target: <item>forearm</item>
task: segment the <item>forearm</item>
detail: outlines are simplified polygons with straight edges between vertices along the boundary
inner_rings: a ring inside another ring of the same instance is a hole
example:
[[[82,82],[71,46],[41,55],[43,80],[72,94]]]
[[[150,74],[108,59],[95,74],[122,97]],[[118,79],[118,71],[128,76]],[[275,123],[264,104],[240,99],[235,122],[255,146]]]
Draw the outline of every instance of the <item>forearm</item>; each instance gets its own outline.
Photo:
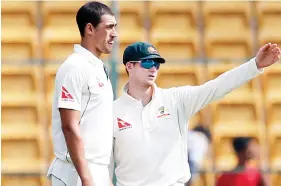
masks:
[[[214,99],[215,100],[222,97],[226,94],[252,79],[261,73],[261,71],[257,68],[256,63],[254,58],[250,60],[252,61],[247,62],[244,64],[229,71],[224,73],[217,78],[211,81],[210,80],[209,87],[207,84],[206,89],[211,91],[209,92],[213,92],[214,93],[209,95],[213,98],[211,98],[210,101]],[[204,92],[205,90],[201,90]]]
[[[191,86],[181,87],[177,89],[177,94],[178,93],[177,97],[181,97],[180,101],[183,103],[185,108],[188,108],[187,112],[189,116],[193,115],[205,106],[210,103],[217,100],[223,98],[227,94],[255,77],[261,73],[262,71],[258,69],[254,58],[248,62],[233,69],[224,73],[215,79],[209,81],[202,85],[198,86]]]
[[[85,153],[83,141],[82,136],[81,138],[80,133],[79,126],[76,127],[78,128],[72,129],[69,128],[64,130],[64,133],[68,150],[72,161],[83,183],[83,180],[89,180],[91,179],[91,175],[89,171],[87,162],[85,157]]]

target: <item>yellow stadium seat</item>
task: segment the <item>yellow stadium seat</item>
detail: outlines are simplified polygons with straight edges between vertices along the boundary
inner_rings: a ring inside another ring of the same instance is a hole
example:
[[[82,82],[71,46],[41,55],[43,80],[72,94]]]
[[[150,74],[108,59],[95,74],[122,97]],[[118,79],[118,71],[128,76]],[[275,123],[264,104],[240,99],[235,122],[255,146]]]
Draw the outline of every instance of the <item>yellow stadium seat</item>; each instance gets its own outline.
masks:
[[[33,2],[11,1],[4,1],[1,3],[2,19],[2,26],[10,26],[21,25],[26,26],[35,25],[36,23],[36,10],[38,6],[38,4],[37,2]]]
[[[76,24],[76,16],[77,12],[81,6],[82,6],[88,1],[79,1],[67,2],[59,1],[55,2],[51,1],[44,1],[42,4],[42,11],[43,9],[42,15],[43,13],[44,26],[50,26],[55,27],[55,26],[68,28],[69,27],[77,27]]]
[[[34,66],[22,66],[2,65],[2,115],[1,121],[2,125],[2,172],[37,172],[42,170],[43,166],[44,151],[42,146],[44,143],[44,109],[43,95],[41,91],[41,77],[39,68]]]
[[[266,114],[266,118],[269,135],[272,136],[281,135],[281,90],[280,86],[281,82],[281,64],[277,63],[272,66],[266,69],[265,70],[263,75],[262,76],[265,105]]]
[[[281,2],[275,1],[258,1],[257,3],[256,1],[256,6],[258,18],[258,40],[260,45],[262,45],[269,42],[275,42],[281,45],[280,33],[281,31],[281,25],[279,24],[281,21]]]
[[[249,26],[251,11],[251,2],[233,2],[235,1],[227,2],[214,2],[204,1],[202,7],[202,11],[204,23],[204,42],[206,54],[207,58],[218,59],[235,59],[239,60],[244,59],[252,55],[252,40],[251,31]]]
[[[146,39],[145,26],[144,22],[145,14],[144,15],[145,5],[144,7],[145,2],[139,1],[118,1],[119,12],[118,31],[118,36],[117,38],[119,42],[119,46],[118,55],[119,59],[122,59],[124,49],[129,45],[134,42],[141,41],[145,41]]]
[[[47,98],[48,105],[51,105],[53,100],[54,89],[55,83],[56,74],[58,70],[59,66],[60,68],[59,64],[49,64],[44,67],[44,73],[45,87]]]
[[[268,134],[273,137],[276,136],[281,136],[281,102],[281,98],[280,100],[276,100],[271,102],[271,101],[268,100],[267,103],[266,111],[267,115],[267,122]]]
[[[263,129],[263,123],[262,96],[261,92],[259,88],[259,80],[256,78],[229,93],[222,99],[211,104],[211,109],[213,117],[213,132],[216,133],[216,137],[220,134],[230,134],[234,133],[247,135],[250,134],[255,134],[259,135]],[[208,64],[208,75],[209,79],[214,79],[225,72],[237,66],[236,64],[228,64],[221,63],[217,64]],[[234,127],[235,130],[233,130],[233,125]]]
[[[262,93],[259,87],[260,87],[260,79],[257,77],[256,77],[249,82],[242,85],[237,89],[236,89],[226,96],[229,98],[232,97],[237,97],[241,95],[249,97],[249,99],[253,98],[253,94],[258,97],[262,96]],[[208,71],[208,79],[211,80],[216,78],[220,75],[242,64],[240,63],[233,63],[222,62],[218,63],[210,63],[207,65]]]
[[[162,55],[166,58],[177,60],[188,59],[194,58],[199,56],[199,30],[196,23],[198,12],[199,6],[198,2],[186,2],[151,1],[149,4],[149,9],[151,20],[151,30],[149,36],[151,41],[159,51],[161,55]]]
[[[191,186],[209,186],[214,185],[214,174],[210,173],[201,173],[198,178],[197,178],[192,182]]]
[[[177,63],[171,64],[171,62],[167,61],[167,64],[165,64],[161,65],[158,73],[158,77],[156,81],[157,85],[162,88],[170,88],[180,86],[184,86],[189,85],[191,86],[200,85],[205,82],[205,78],[206,78],[204,75],[205,73],[203,64],[194,62],[192,63]]]
[[[59,65],[53,64],[49,64],[45,66],[44,71],[44,79],[46,95],[45,99],[47,100],[46,103],[46,104],[47,120],[48,132],[48,139],[51,140],[51,135],[52,117],[52,110],[54,93],[55,79],[57,71],[59,67]],[[49,158],[51,161],[54,156],[53,155],[52,146],[50,146],[49,149]],[[49,142],[48,140],[48,145],[52,145],[50,140]]]
[[[14,61],[19,62],[30,59],[34,58],[35,60],[39,55],[38,49],[39,45],[38,36],[38,30],[36,26],[36,20],[37,16],[36,11],[38,3],[36,2],[25,2],[9,1],[5,1],[1,3],[2,17],[2,36],[1,40],[2,48],[1,46],[2,58],[2,62],[6,62]],[[24,31],[19,33],[19,28]]]
[[[258,136],[262,134],[264,124],[261,119],[263,117],[259,114],[263,114],[262,113],[258,105],[253,102],[243,102],[241,103],[237,102],[227,103],[227,100],[223,100],[216,104],[212,104],[211,107],[213,118],[213,131],[216,135],[216,137],[220,137],[220,135],[243,134],[247,135],[254,134]]]
[[[232,138],[228,137],[229,138],[221,138],[221,139],[214,142],[215,160],[215,167],[221,170],[229,170],[233,168],[236,165],[237,161],[235,154],[234,150],[233,152],[232,142]]]
[[[281,99],[281,89],[279,85],[280,85],[281,81],[281,66],[280,62],[277,62],[277,63],[265,69],[265,70],[262,76],[263,83],[263,87],[265,98],[268,100],[276,100]]]
[[[281,135],[277,137],[274,137],[270,136],[269,139],[270,157],[270,166],[271,170],[276,170],[281,171]]]
[[[19,65],[21,66],[11,65],[2,65],[2,99],[4,102],[11,103],[19,103],[21,102],[27,104],[32,104],[32,102],[37,102],[41,95],[37,92],[41,90],[42,86],[40,72],[41,74],[40,68],[36,67],[35,65],[33,66]]]
[[[6,173],[41,173],[45,168],[43,151],[44,151],[43,145],[43,140],[44,140],[42,131],[38,130],[34,130],[33,132],[24,130],[24,133],[22,127],[17,133],[13,131],[13,135],[7,137],[7,135],[3,136],[5,131],[2,132],[2,153],[1,151],[2,159],[2,171]]]
[[[81,6],[85,3],[85,1],[69,2],[60,2],[45,1],[42,2],[43,16],[43,20],[44,20],[42,37],[43,41],[42,40],[43,48],[43,56],[47,61],[51,60],[65,60],[65,58],[73,52],[73,44],[80,43],[80,35],[78,27],[76,21],[76,16],[77,12]]]
[[[128,76],[125,70],[125,66],[122,64],[121,64],[117,66],[118,77],[117,86],[117,97],[120,97],[123,93],[123,89],[125,85],[128,81]]]
[[[43,41],[42,40],[43,46],[43,54],[44,58],[48,61],[57,61],[57,60],[61,61],[65,60],[67,56],[73,52],[73,44],[80,43],[81,38],[80,37],[80,33],[76,21],[76,16],[77,12],[82,5],[88,1],[81,1],[65,2],[61,1],[61,2],[44,1],[42,6],[43,12],[43,20],[44,20],[42,37]],[[108,5],[109,5],[109,1],[100,1]]]
[[[1,181],[1,185],[4,186],[49,186],[48,181],[47,181],[45,176],[39,176],[41,175],[36,176],[22,175],[24,176],[6,175],[2,175]]]
[[[277,186],[281,185],[281,173],[272,173],[270,177],[271,177],[271,185],[273,186]]]
[[[48,156],[47,161],[50,166],[51,163],[54,159],[55,158],[53,145],[52,140],[52,126],[51,124],[48,128],[48,132],[47,136],[48,142],[48,148],[49,146],[48,150],[49,148],[48,152]]]

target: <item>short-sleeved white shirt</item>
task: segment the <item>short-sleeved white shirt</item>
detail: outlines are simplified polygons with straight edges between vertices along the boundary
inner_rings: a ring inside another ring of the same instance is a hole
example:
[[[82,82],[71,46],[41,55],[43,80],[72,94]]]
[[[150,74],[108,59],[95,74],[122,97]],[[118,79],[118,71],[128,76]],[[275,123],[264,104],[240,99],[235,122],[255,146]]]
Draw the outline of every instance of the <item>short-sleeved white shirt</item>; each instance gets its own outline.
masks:
[[[56,75],[54,97],[52,111],[52,137],[55,156],[61,160],[71,162],[70,156],[68,152],[64,136],[61,125],[61,120],[59,108],[73,109],[74,110],[80,111],[81,118],[80,123],[80,131],[83,139],[86,159],[90,162],[101,164],[109,164],[111,152],[112,144],[113,127],[112,124],[112,109],[113,95],[111,83],[107,77],[103,66],[103,62],[86,49],[79,45],[74,45],[74,53],[69,56],[60,67]]]
[[[127,87],[124,88],[124,94],[119,99],[115,100],[113,105],[114,129],[114,135],[113,154],[111,164],[112,169],[114,161],[116,164],[115,172],[117,179],[117,186],[173,186],[187,182],[190,178],[190,173],[187,154],[188,150],[187,142],[188,128],[187,124],[189,119],[204,106],[213,101],[223,97],[232,90],[253,78],[262,72],[257,69],[255,59],[251,59],[250,61],[242,65],[223,74],[214,80],[208,82],[200,86],[185,86],[166,89],[157,88],[155,84],[152,100],[145,106],[139,101],[127,94]]]

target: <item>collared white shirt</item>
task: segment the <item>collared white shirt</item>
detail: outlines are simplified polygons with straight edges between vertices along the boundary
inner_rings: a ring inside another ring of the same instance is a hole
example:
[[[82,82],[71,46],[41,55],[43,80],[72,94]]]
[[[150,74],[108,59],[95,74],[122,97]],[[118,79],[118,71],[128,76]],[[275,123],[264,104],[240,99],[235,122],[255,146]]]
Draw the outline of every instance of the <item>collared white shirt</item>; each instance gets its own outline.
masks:
[[[74,45],[74,53],[69,56],[60,67],[56,75],[54,97],[52,111],[52,137],[55,156],[63,161],[71,162],[71,159],[67,149],[65,138],[61,126],[61,120],[59,110],[59,108],[63,108],[76,110],[81,112],[80,129],[81,135],[83,139],[85,151],[85,156],[88,161],[94,163],[108,165],[110,161],[113,131],[112,120],[112,109],[113,95],[111,83],[104,71],[103,62],[89,51],[80,45]]]
[[[261,73],[257,68],[254,58],[248,62],[223,74],[214,80],[208,82],[200,86],[186,86],[167,89],[162,89],[154,86],[154,92],[151,101],[144,108],[141,102],[127,94],[127,84],[124,90],[124,95],[114,101],[113,109],[114,121],[114,137],[113,152],[111,168],[114,160],[116,164],[115,172],[117,180],[117,186],[169,186],[187,182],[190,178],[190,174],[187,151],[188,120],[197,112],[210,102],[221,98],[226,94]]]

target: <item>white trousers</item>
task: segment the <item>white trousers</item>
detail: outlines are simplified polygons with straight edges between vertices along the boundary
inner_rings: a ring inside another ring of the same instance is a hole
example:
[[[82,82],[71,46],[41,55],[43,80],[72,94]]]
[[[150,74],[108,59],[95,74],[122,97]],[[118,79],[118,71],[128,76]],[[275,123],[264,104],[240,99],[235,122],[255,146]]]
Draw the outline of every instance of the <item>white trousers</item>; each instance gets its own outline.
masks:
[[[82,186],[81,180],[73,164],[66,162],[56,158],[52,163],[49,169],[47,176],[51,181],[52,182],[52,186]],[[88,166],[90,170],[91,175],[93,179],[94,186],[110,186],[109,177],[109,173],[108,166],[106,165],[101,165],[92,163],[88,163]]]
[[[51,176],[51,186],[66,186],[66,184],[61,180],[54,176]]]

